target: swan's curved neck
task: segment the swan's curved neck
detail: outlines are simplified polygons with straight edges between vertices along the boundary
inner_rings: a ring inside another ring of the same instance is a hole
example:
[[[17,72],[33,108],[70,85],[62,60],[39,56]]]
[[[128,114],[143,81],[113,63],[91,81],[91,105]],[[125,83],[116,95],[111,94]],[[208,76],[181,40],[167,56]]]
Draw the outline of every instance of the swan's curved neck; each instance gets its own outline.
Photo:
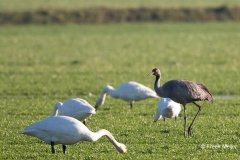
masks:
[[[120,147],[120,143],[116,141],[116,140],[110,132],[104,129],[100,129],[102,130],[98,130],[97,132],[93,133],[93,138],[94,136],[93,141],[95,141],[102,137],[103,136],[107,136],[107,137],[112,144],[118,149]]]
[[[108,92],[109,92],[109,88],[107,86],[103,88],[101,93],[100,97],[103,101],[103,103],[105,99]]]
[[[81,128],[83,129],[85,133],[84,132],[84,137],[81,133],[79,139],[82,140],[83,140],[87,141],[92,142],[96,141],[103,136],[107,136],[107,137],[109,140],[115,147],[119,152],[123,153],[127,151],[125,145],[120,143],[116,141],[112,134],[108,131],[104,129],[101,129],[95,132],[90,131],[86,126],[82,126],[86,128],[85,129]]]
[[[62,103],[61,102],[57,102],[54,107],[53,112],[50,116],[57,116],[58,114],[58,108],[62,106]]]
[[[109,86],[105,86],[102,90],[101,94],[100,99],[102,99],[103,103],[104,103],[107,93],[112,97],[115,98],[117,98],[117,96],[116,92],[113,87]]]
[[[118,95],[116,90],[113,90],[115,89],[111,86],[105,86],[102,90],[100,97],[96,102],[96,108],[104,104],[107,93],[112,97],[114,98],[118,98]]]
[[[157,112],[156,114],[155,112],[154,118],[154,122],[155,122],[161,118],[162,117],[158,111]]]
[[[102,92],[102,93],[105,92],[103,93],[108,93],[111,97],[116,98],[118,98],[118,95],[116,90],[111,86],[108,86],[104,87],[104,88]]]

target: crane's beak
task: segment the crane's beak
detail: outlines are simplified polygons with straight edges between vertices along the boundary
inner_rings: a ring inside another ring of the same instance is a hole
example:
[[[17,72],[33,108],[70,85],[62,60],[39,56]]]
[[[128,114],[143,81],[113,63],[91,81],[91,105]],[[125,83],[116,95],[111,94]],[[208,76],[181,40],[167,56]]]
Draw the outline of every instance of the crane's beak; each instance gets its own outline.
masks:
[[[150,72],[147,76],[150,76],[154,74],[154,72]]]

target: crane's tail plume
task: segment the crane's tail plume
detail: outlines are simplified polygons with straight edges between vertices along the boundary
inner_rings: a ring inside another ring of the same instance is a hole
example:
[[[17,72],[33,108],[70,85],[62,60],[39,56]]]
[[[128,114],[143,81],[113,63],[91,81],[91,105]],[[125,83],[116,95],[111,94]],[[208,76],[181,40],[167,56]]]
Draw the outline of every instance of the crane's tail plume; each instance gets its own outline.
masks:
[[[213,99],[212,95],[206,86],[202,84],[198,84],[200,87],[201,85],[201,87],[205,92],[207,94],[205,100],[207,100],[211,102],[209,103],[213,103]]]

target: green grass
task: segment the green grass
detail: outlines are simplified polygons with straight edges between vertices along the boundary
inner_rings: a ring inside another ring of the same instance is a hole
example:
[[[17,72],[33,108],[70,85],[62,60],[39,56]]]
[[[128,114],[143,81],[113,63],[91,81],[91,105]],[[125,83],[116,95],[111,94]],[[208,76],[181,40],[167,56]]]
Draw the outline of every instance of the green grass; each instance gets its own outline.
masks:
[[[150,87],[153,86],[154,78],[145,76],[155,67],[160,68],[162,73],[162,84],[171,79],[186,79],[199,82],[206,84],[214,95],[224,94],[222,95],[231,94],[240,95],[239,53],[240,49],[238,42],[240,36],[239,31],[239,23],[232,23],[173,23],[161,24],[157,23],[147,24],[94,25],[52,26],[1,26],[0,49],[0,62],[1,82],[0,95],[86,95],[90,92],[97,95],[105,84],[110,84],[116,87],[121,83],[126,81],[133,80]]]
[[[106,138],[102,138],[93,143],[85,142],[80,142],[74,145],[69,145],[67,155],[62,155],[61,145],[56,146],[56,155],[51,154],[50,146],[35,138],[19,134],[24,128],[34,122],[42,119],[49,115],[55,102],[61,100],[62,101],[70,97],[57,98],[49,97],[43,97],[31,98],[23,96],[24,97],[9,97],[1,98],[1,137],[0,141],[2,153],[0,159],[50,159],[54,158],[59,159],[128,159],[207,159],[212,158],[227,159],[225,158],[236,159],[239,157],[239,123],[235,123],[239,121],[239,99],[226,101],[222,100],[216,100],[213,106],[206,102],[198,103],[203,105],[203,109],[195,124],[193,131],[193,138],[183,139],[183,114],[182,111],[178,122],[173,119],[167,119],[166,124],[161,120],[153,124],[153,115],[156,109],[157,100],[155,99],[137,102],[132,110],[129,108],[129,104],[123,101],[110,98],[107,98],[106,104],[99,109],[96,115],[93,115],[87,122],[88,128],[94,131],[103,128],[108,129],[115,137],[119,142],[124,143],[127,147],[129,151],[125,154],[119,154]],[[190,121],[198,109],[192,105],[188,105],[188,117]],[[97,97],[85,97],[81,97],[93,104]],[[234,147],[232,149],[224,147],[226,145]]]
[[[92,1],[86,0],[71,0],[71,2],[67,1],[59,0],[33,0],[35,1],[29,0],[20,0],[22,1],[16,0],[7,1],[5,0],[0,0],[0,10],[10,10],[15,11],[30,10],[46,8],[54,8],[75,9],[84,8],[95,7],[99,7],[120,8],[129,8],[150,7],[166,7],[170,8],[175,7],[173,8],[180,7],[210,7],[229,6],[231,7],[240,5],[240,2],[236,0],[214,0],[210,1],[204,0],[197,0],[193,1],[187,0],[170,0],[172,1],[164,0],[147,0],[149,1],[141,0],[130,0],[132,1],[126,0],[117,1],[107,0],[96,1],[90,0]]]
[[[131,110],[127,102],[107,97],[105,104],[99,108],[97,114],[88,119],[87,124],[90,130],[95,131],[102,128],[109,130],[119,142],[124,143],[128,149],[127,154],[121,154],[109,143],[107,138],[103,138],[94,143],[82,142],[69,146],[67,155],[62,155],[61,146],[56,146],[57,155],[51,155],[50,146],[36,138],[19,134],[25,127],[50,115],[56,101],[63,101],[69,98],[76,97],[83,98],[93,105],[98,97],[102,88],[108,84],[116,88],[120,84],[126,81],[133,80],[153,88],[154,78],[146,76],[155,67],[159,67],[162,72],[162,83],[172,79],[186,79],[204,83],[214,95],[240,95],[239,51],[239,23],[167,23],[163,24],[155,23],[148,24],[92,25],[46,26],[0,26],[0,49],[0,119],[1,123],[0,144],[2,153],[0,159],[211,159],[237,159],[239,155],[239,111],[239,98],[228,100],[215,99],[213,105],[207,102],[199,102],[203,109],[193,128],[193,138],[183,139],[183,111],[177,124],[173,119],[168,119],[165,125],[162,120],[152,124],[158,100],[152,99],[136,102]],[[198,109],[190,103],[187,108],[189,123]],[[225,148],[226,144],[235,148]],[[94,96],[87,96],[90,92]]]

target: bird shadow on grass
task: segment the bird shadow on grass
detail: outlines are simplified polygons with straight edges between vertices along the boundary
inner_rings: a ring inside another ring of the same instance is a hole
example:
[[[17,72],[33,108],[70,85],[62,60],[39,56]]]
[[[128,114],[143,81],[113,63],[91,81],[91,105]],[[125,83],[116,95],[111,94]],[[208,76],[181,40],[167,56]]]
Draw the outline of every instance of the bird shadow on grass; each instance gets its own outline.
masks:
[[[161,130],[160,133],[162,134],[166,134],[170,133],[170,130],[168,129],[163,129],[165,130]]]
[[[111,109],[109,108],[105,108],[102,110],[108,111]]]

